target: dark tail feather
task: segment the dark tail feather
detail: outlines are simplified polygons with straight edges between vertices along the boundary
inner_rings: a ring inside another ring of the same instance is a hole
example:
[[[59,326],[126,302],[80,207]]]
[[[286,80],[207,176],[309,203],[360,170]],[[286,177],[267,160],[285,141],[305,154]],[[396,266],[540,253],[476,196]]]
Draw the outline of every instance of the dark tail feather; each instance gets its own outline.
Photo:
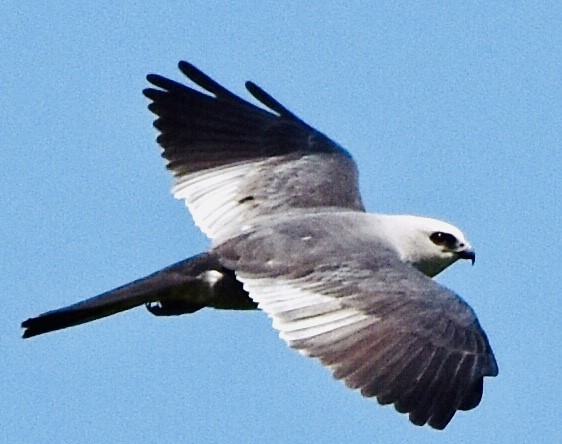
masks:
[[[48,312],[27,320],[20,325],[24,328],[23,339],[77,325],[105,317],[145,304],[154,315],[173,315],[193,312],[208,305],[215,306],[214,302],[219,295],[221,300],[232,298],[231,303],[216,308],[246,309],[255,306],[234,276],[233,272],[222,267],[215,255],[205,253],[177,263],[155,273],[97,296],[72,305]],[[211,282],[205,273],[216,270],[218,278]],[[156,307],[153,303],[159,303]]]

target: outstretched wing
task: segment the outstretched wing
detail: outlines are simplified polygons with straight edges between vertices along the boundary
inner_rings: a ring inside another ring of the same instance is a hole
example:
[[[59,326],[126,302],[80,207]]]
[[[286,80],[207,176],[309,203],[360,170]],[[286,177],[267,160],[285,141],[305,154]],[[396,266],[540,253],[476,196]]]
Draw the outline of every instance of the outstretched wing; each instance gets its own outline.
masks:
[[[143,92],[152,102],[148,107],[157,117],[154,124],[161,134],[156,139],[163,149],[163,156],[168,162],[167,167],[175,176],[174,197],[184,200],[197,225],[212,239],[220,233],[250,225],[254,219],[264,215],[285,214],[293,209],[333,207],[364,211],[358,189],[356,165],[347,152],[325,136],[302,121],[252,82],[245,84],[250,93],[270,110],[265,110],[241,99],[186,62],[179,62],[179,68],[190,80],[208,93],[203,93],[158,75],[148,75],[147,80],[159,89],[149,88]]]
[[[497,365],[487,338],[471,308],[456,295],[400,260],[396,253],[382,241],[364,236],[368,215],[359,213],[332,213],[319,216],[313,215],[263,226],[228,240],[216,248],[224,265],[234,270],[253,300],[272,318],[274,326],[289,346],[308,356],[317,358],[332,371],[335,378],[344,380],[350,388],[357,389],[366,397],[376,397],[381,404],[394,404],[398,412],[407,413],[414,424],[444,429],[458,409],[467,410],[478,406],[482,396],[484,376],[497,376]]]

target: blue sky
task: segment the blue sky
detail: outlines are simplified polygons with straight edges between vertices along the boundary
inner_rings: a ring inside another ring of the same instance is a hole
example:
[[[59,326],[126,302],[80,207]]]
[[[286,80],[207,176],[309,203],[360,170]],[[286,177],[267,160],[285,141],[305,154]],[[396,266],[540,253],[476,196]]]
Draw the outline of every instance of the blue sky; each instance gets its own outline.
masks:
[[[107,442],[130,443],[173,442],[224,443],[389,442],[562,442],[560,411],[562,362],[561,275],[562,239],[561,7],[558,2],[400,3],[373,6],[373,2],[221,2],[209,0],[152,4],[103,2],[3,3],[0,53],[1,129],[0,198],[2,202],[0,280],[3,308],[0,315],[2,442]],[[391,407],[381,407],[333,381],[327,369],[285,347],[263,312],[203,312],[176,318],[154,318],[142,308],[86,325],[23,342],[18,323],[30,316],[98,294],[206,249],[209,243],[195,227],[183,204],[170,196],[171,177],[164,169],[143,90],[147,72],[183,79],[175,66],[180,59],[187,59],[245,98],[243,82],[252,79],[302,118],[347,148],[359,165],[364,202],[370,211],[426,215],[444,219],[461,227],[477,250],[477,264],[459,263],[437,278],[471,303],[488,335],[500,368],[499,377],[486,380],[483,401],[476,410],[457,414],[444,433],[413,426]]]

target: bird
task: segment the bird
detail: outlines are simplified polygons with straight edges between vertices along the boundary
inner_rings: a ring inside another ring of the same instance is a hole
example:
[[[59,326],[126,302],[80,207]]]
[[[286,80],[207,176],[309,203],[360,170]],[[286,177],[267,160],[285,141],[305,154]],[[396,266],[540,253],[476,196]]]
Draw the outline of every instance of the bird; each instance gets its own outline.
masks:
[[[334,378],[383,405],[392,404],[414,424],[444,430],[458,410],[471,410],[480,404],[484,379],[498,375],[498,366],[488,339],[471,307],[459,296],[432,278],[461,258],[475,262],[475,251],[460,229],[442,220],[405,214],[393,215],[366,212],[360,195],[357,166],[347,150],[308,124],[251,81],[244,86],[259,104],[254,104],[237,96],[190,63],[182,61],[177,65],[191,86],[152,73],[146,77],[151,86],[143,90],[153,114],[163,158],[174,179],[173,196],[184,201],[195,223],[212,242],[209,250],[169,266],[150,275],[81,302],[32,317],[22,323],[24,339],[73,326],[143,305],[155,316],[188,315],[206,307],[231,310],[262,310],[271,318],[273,327],[288,346],[328,367]]]

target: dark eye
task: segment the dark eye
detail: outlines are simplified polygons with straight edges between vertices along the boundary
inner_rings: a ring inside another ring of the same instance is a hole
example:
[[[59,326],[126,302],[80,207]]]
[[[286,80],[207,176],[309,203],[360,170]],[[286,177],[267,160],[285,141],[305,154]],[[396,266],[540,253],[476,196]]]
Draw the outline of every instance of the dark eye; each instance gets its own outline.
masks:
[[[443,232],[435,232],[430,235],[430,240],[435,244],[439,246],[445,246],[451,248],[455,248],[457,241],[456,237],[451,234]]]

